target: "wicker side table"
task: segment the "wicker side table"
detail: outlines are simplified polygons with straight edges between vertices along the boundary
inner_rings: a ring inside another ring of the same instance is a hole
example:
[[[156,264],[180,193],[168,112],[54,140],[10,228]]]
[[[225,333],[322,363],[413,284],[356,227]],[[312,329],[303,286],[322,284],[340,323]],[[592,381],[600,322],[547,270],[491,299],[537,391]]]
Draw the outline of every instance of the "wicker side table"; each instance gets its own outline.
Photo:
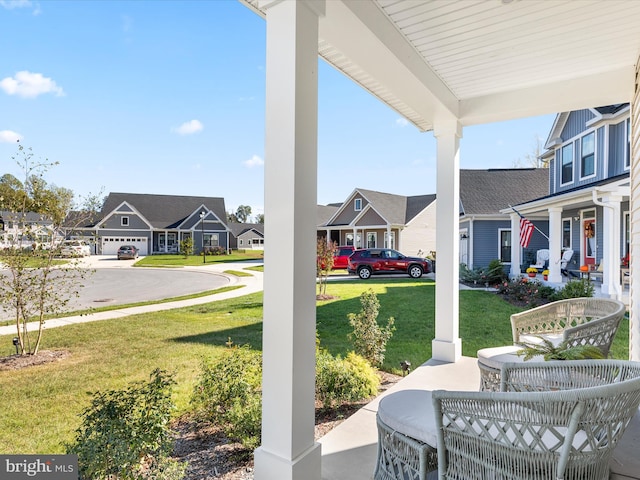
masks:
[[[437,475],[437,461],[435,421],[430,391],[416,390],[406,390],[397,392],[384,397],[379,404],[377,416],[378,442],[378,452],[374,476],[374,480],[424,480],[433,476]]]

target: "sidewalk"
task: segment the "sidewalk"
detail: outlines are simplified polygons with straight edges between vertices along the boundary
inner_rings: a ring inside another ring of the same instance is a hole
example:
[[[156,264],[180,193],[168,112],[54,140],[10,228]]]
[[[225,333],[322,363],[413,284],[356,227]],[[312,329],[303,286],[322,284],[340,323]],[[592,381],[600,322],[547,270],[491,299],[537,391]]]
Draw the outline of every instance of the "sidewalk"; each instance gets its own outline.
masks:
[[[167,310],[196,305],[243,296],[248,294],[263,291],[263,273],[251,270],[247,271],[253,276],[239,277],[224,273],[227,269],[241,271],[251,266],[261,265],[261,262],[238,262],[236,263],[224,263],[212,264],[200,267],[191,267],[190,270],[205,270],[213,272],[229,279],[229,286],[240,285],[241,288],[201,297],[164,303],[124,308],[117,308],[112,310],[83,315],[72,316],[46,320],[45,325],[46,329],[54,328],[72,324],[119,318],[144,313]],[[0,335],[16,335],[16,325],[0,326]],[[38,322],[32,322],[27,324],[28,331],[38,330]],[[101,268],[93,260],[90,268]]]

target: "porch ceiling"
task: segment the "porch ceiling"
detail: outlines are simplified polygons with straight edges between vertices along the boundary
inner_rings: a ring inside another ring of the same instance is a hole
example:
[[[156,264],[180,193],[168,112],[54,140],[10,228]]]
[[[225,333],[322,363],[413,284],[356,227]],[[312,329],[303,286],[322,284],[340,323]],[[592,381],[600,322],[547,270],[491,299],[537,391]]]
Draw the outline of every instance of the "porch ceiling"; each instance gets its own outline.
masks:
[[[373,0],[369,1],[329,0],[326,4],[326,15],[320,19],[319,53],[321,57],[411,121],[422,130],[432,130],[435,121],[456,117],[463,126],[631,101],[634,65],[640,54],[640,2],[627,0],[560,0],[538,1],[508,0]],[[263,15],[271,0],[240,0]]]

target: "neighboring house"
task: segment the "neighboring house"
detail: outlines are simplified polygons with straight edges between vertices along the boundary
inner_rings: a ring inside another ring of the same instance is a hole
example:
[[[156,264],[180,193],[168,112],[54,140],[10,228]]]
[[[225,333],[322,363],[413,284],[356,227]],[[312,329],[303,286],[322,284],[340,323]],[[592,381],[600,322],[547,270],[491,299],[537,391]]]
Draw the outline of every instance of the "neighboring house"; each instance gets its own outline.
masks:
[[[34,244],[39,245],[50,245],[52,241],[62,240],[63,236],[54,228],[51,220],[42,214],[33,212],[17,213],[6,211],[0,211],[0,247],[30,247]]]
[[[226,213],[224,198],[122,193],[110,193],[106,199],[101,212],[96,221],[74,229],[74,233],[82,233],[86,237],[95,239],[95,253],[108,254],[115,254],[120,245],[129,244],[138,247],[142,256],[157,253],[178,253],[180,241],[192,237],[195,252],[199,252],[204,248],[220,247],[228,249],[230,244],[230,231],[225,222]]]
[[[620,260],[629,253],[630,229],[629,199],[630,195],[630,109],[628,103],[562,113],[557,115],[545,146],[546,150],[541,158],[549,163],[550,188],[544,198],[523,202],[515,206],[521,214],[530,219],[543,219],[534,222],[537,226],[546,227],[549,237],[544,246],[550,250],[550,281],[560,281],[559,260],[564,250],[569,249],[574,252],[568,270],[578,270],[581,265],[602,265],[602,293],[620,296]],[[517,248],[511,251],[511,275],[519,275],[523,251]],[[516,239],[519,235],[519,219],[512,214],[512,228]],[[509,210],[505,208],[501,213],[510,214]]]
[[[236,249],[245,249],[264,250],[264,224],[237,223],[231,222],[227,225],[231,233],[230,240],[230,244],[229,248]]]
[[[460,239],[459,252],[460,262],[471,268],[482,268],[488,266],[492,260],[499,259],[505,264],[510,265],[512,245],[518,245],[518,238],[514,238],[511,231],[511,222],[510,215],[500,211],[506,208],[547,195],[549,190],[549,170],[544,168],[460,170],[460,214],[459,225]],[[546,240],[537,230],[531,237],[530,248],[535,251],[539,248],[546,248]],[[547,225],[538,225],[541,230],[545,231]]]
[[[356,188],[341,205],[318,206],[318,237],[325,237],[340,245],[352,245],[358,248],[393,248],[409,255],[415,255],[422,251],[423,256],[435,250],[435,226],[436,222],[435,195],[404,196]]]

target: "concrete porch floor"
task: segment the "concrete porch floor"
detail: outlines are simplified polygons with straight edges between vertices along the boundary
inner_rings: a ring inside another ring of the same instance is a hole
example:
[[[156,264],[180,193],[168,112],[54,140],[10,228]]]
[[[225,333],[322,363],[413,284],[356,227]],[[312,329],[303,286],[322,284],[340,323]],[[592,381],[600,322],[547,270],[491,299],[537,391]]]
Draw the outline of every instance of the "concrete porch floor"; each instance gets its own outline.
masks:
[[[322,480],[370,480],[373,476],[377,452],[376,412],[380,398],[396,391],[408,389],[478,390],[480,382],[480,377],[475,357],[464,357],[455,363],[447,363],[430,360],[417,368],[395,385],[361,409],[319,440],[322,445]],[[625,435],[615,452],[611,465],[612,473],[610,479],[615,480],[640,480],[640,411],[634,418]]]

